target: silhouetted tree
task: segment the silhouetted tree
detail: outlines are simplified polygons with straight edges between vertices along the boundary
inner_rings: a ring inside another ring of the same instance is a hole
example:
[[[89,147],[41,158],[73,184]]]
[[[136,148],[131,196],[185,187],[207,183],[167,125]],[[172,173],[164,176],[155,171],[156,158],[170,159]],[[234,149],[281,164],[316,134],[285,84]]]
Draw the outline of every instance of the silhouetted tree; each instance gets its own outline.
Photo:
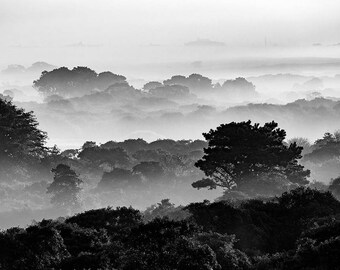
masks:
[[[32,112],[26,112],[22,109],[18,108],[9,101],[0,100],[0,159],[5,158],[3,157],[14,159],[21,159],[25,157],[38,157],[44,155],[47,149],[44,145],[47,138],[46,133],[38,129],[38,123]]]
[[[233,122],[226,124],[222,124],[216,129],[203,134],[209,144],[204,150],[205,155],[195,165],[203,171],[207,177],[192,184],[194,188],[200,188],[204,187],[215,188],[219,186],[225,189],[230,190],[241,187],[260,180],[265,176],[281,176],[291,182],[298,184],[308,184],[307,178],[311,172],[304,170],[303,166],[299,165],[297,160],[301,158],[302,147],[298,147],[295,142],[287,146],[283,143],[287,132],[278,128],[277,123],[273,122],[267,123],[262,127],[258,124],[252,125],[250,121],[237,123]]]
[[[45,144],[47,137],[46,133],[42,131],[38,128],[38,123],[32,112],[26,112],[22,109],[18,108],[9,101],[6,101],[0,98],[0,165],[1,169],[0,174],[0,179],[5,180],[12,179],[14,175],[25,178],[28,174],[23,172],[28,167],[39,163],[40,159],[47,155],[47,149]]]
[[[63,207],[71,209],[76,209],[80,207],[80,203],[79,200],[78,195],[81,189],[80,186],[83,182],[74,171],[68,165],[60,164],[55,168],[51,170],[54,174],[54,178],[53,182],[49,185],[46,192],[52,194],[51,202],[59,207]]]

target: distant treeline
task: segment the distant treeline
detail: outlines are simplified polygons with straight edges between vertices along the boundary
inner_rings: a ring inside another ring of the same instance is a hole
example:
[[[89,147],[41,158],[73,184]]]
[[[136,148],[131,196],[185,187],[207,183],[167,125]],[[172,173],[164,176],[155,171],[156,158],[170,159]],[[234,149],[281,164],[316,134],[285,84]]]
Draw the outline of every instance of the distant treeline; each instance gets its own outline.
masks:
[[[109,71],[102,72],[98,74],[93,70],[87,67],[81,67],[80,66],[72,68],[71,70],[65,67],[58,68],[51,71],[43,71],[40,78],[34,81],[33,85],[39,92],[45,96],[53,96],[69,97],[82,96],[96,92],[104,92],[108,93],[119,90],[121,88],[130,88],[130,92],[134,92],[135,89],[128,84],[124,76],[115,74]],[[145,84],[141,90],[135,91],[136,95],[142,95],[146,93],[152,96],[162,98],[182,98],[189,97],[190,92],[195,94],[212,92],[212,90],[218,91],[222,91],[228,94],[232,97],[249,97],[253,98],[257,96],[254,85],[241,77],[234,80],[226,80],[222,85],[219,83],[213,84],[211,79],[198,74],[192,74],[187,77],[180,75],[176,75],[162,82],[152,81]]]
[[[324,190],[330,189],[336,197],[340,194],[336,180],[339,175],[338,164],[340,144],[338,132],[325,134],[324,138],[318,140],[313,144],[302,138],[295,138],[285,143],[285,131],[277,128],[277,123],[267,123],[263,127],[246,122],[225,124],[206,134],[206,140],[179,140],[161,139],[149,143],[142,139],[131,139],[121,142],[109,141],[99,145],[91,141],[85,142],[81,148],[61,151],[56,146],[51,148],[45,146],[47,134],[38,129],[38,124],[32,112],[26,112],[7,101],[1,99],[1,121],[0,136],[3,143],[0,147],[1,163],[2,169],[0,173],[1,182],[7,184],[1,186],[4,200],[14,196],[30,202],[38,200],[44,205],[47,199],[46,192],[55,179],[65,179],[50,171],[61,165],[69,166],[67,171],[81,180],[89,197],[99,193],[107,193],[116,192],[115,198],[118,202],[123,197],[143,198],[141,191],[148,193],[150,198],[161,190],[174,194],[192,185],[197,188],[206,187],[215,188],[219,186],[227,190],[221,199],[239,199],[279,195],[297,185],[308,185]],[[216,173],[220,173],[223,181],[232,176],[228,184],[217,182]],[[310,171],[304,169],[300,164],[311,170],[312,179],[306,181]],[[220,148],[219,152],[214,155],[212,150]],[[10,188],[9,183],[21,185]],[[325,183],[329,182],[333,179],[329,188]],[[70,186],[70,190],[78,190],[78,188]],[[324,177],[315,178],[319,174]],[[97,195],[101,200],[103,196]]]
[[[149,143],[142,139],[132,139],[121,142],[110,141],[99,145],[92,141],[85,142],[81,148],[61,151],[56,147],[46,147],[47,134],[38,128],[38,122],[33,114],[17,107],[11,101],[0,98],[0,162],[1,198],[3,203],[9,203],[11,196],[13,205],[22,201],[29,210],[30,205],[51,207],[56,213],[81,212],[83,204],[94,206],[97,198],[103,205],[103,196],[112,200],[141,198],[145,201],[165,190],[170,195],[186,191],[182,196],[189,196],[185,187],[223,189],[225,194],[212,203],[205,201],[176,207],[167,198],[141,212],[131,207],[104,208],[87,211],[65,218],[35,222],[26,228],[13,227],[0,233],[0,269],[7,269],[158,269],[338,269],[340,242],[340,203],[337,199],[340,195],[340,180],[338,172],[329,186],[309,179],[311,169],[317,171],[317,167],[337,170],[340,153],[340,132],[327,133],[313,144],[302,138],[296,138],[286,141],[286,132],[273,121],[261,125],[250,121],[232,122],[220,125],[203,134],[205,140],[157,140]],[[299,101],[291,107],[297,108]],[[321,99],[314,102],[325,102]]]

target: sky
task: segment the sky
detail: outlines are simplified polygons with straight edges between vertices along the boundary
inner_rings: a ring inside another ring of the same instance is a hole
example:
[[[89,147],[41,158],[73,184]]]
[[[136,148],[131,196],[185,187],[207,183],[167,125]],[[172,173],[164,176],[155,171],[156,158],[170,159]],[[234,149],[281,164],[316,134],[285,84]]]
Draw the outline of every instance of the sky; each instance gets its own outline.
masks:
[[[2,59],[0,58],[0,67],[13,63],[26,65],[38,60],[50,62],[57,65],[68,65],[83,64],[95,62],[98,67],[106,68],[113,65],[120,66],[129,64],[134,65],[158,62],[199,61],[214,57],[240,55],[250,51],[252,55],[257,51],[261,51],[264,46],[280,48],[295,48],[300,49],[318,43],[328,46],[340,42],[340,19],[338,15],[340,8],[340,1],[330,0],[131,0],[0,0],[0,26]],[[214,48],[212,52],[208,50],[195,51],[185,48],[184,44],[198,39],[207,39],[225,43],[225,48]]]
[[[20,64],[27,67],[37,61],[43,61],[59,67],[89,66],[98,73],[107,70],[126,76],[131,84],[138,88],[153,80],[161,81],[176,74],[187,75],[194,73],[199,73],[216,81],[266,74],[289,73],[312,76],[331,76],[339,73],[340,59],[340,0],[0,0],[0,71],[10,64]],[[205,39],[218,42],[225,46],[204,46],[192,47],[185,44],[200,39]],[[17,85],[17,81],[8,83],[0,72],[0,86]],[[27,78],[23,85],[31,87],[34,78]],[[30,88],[31,92],[38,95],[34,89]],[[271,93],[278,91],[270,88]]]

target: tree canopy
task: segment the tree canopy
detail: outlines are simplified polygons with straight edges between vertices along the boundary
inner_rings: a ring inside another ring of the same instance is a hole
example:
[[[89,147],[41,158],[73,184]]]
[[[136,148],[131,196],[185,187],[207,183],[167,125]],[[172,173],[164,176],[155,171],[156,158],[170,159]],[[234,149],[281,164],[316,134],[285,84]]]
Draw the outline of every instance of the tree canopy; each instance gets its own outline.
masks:
[[[280,177],[292,183],[301,184],[305,184],[309,182],[305,179],[309,176],[309,171],[304,169],[298,162],[301,157],[302,148],[293,143],[288,146],[284,143],[286,132],[282,129],[278,128],[278,124],[274,122],[265,123],[263,126],[256,124],[252,125],[251,121],[235,123],[235,122],[220,125],[216,130],[211,130],[207,133],[203,134],[208,143],[208,147],[203,150],[205,154],[195,165],[203,171],[207,177],[192,184],[196,188],[206,187],[215,188],[219,186],[229,190],[238,188],[268,176],[272,176],[268,178]]]
[[[51,193],[52,195],[51,202],[55,205],[72,209],[78,208],[80,204],[78,194],[81,190],[80,185],[83,182],[74,171],[68,165],[60,164],[55,168],[51,170],[54,174],[54,181],[49,185],[47,189],[47,193]]]
[[[61,67],[53,70],[49,72],[47,71],[43,71],[39,79],[33,82],[33,86],[41,93],[46,96],[56,94],[69,97],[82,95],[87,94],[94,90],[104,90],[113,84],[126,82],[126,78],[124,76],[115,74],[111,72],[106,71],[98,74],[93,70],[87,67],[82,67],[78,66],[73,68],[71,70],[65,67]]]
[[[187,77],[181,75],[177,75],[173,76],[169,79],[163,81],[164,86],[165,85],[180,85],[188,87],[188,88],[194,92],[204,91],[207,90],[211,90],[212,88],[212,80],[199,74],[192,74]]]
[[[143,213],[131,207],[106,208],[94,209],[65,218],[54,220],[42,220],[24,228],[15,227],[0,232],[0,268],[17,270],[74,269],[120,269],[125,270],[134,269],[147,270],[170,269],[186,270],[195,269],[210,270],[233,269],[238,270],[263,269],[276,269],[281,270],[294,269],[338,269],[339,263],[340,202],[335,199],[330,192],[322,192],[308,188],[300,187],[278,197],[264,200],[250,200],[235,204],[225,201],[211,203],[208,201],[192,203],[185,207],[174,207],[168,200],[164,200],[159,204],[148,209]]]
[[[2,174],[8,167],[21,165],[31,163],[36,159],[38,159],[45,155],[47,151],[45,144],[47,138],[47,134],[38,128],[38,123],[32,112],[26,112],[22,109],[18,108],[9,101],[6,101],[0,98],[0,162],[2,165]]]

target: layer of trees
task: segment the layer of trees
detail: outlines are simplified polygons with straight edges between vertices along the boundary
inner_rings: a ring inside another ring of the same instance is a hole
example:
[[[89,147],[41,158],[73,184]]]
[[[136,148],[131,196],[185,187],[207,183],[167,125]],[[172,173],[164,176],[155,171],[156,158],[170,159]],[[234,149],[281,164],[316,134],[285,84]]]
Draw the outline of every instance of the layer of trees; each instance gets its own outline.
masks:
[[[126,82],[126,78],[122,75],[118,75],[108,71],[97,74],[95,71],[87,67],[82,67],[78,66],[73,68],[71,70],[65,67],[58,68],[51,71],[46,71],[42,72],[41,77],[33,82],[33,86],[41,93],[45,96],[54,95],[59,95],[67,97],[77,96],[81,96],[89,93],[95,90],[104,90],[108,88],[108,87],[117,83],[122,83]]]
[[[25,112],[24,110],[13,105],[11,101],[5,100],[0,98],[0,165],[1,169],[0,174],[0,180],[5,181],[8,179],[18,179],[25,178],[25,170],[32,169],[38,164],[39,164],[41,159],[48,156],[49,152],[45,145],[47,134],[38,128],[38,123],[32,112]]]
[[[81,150],[76,154],[76,158],[72,160],[78,163],[81,167],[102,173],[101,179],[98,185],[98,191],[134,188],[152,188],[156,185],[163,184],[179,183],[185,181],[189,185],[191,180],[201,175],[200,171],[194,167],[195,160],[203,154],[203,148],[207,142],[198,140],[194,141],[186,140],[179,141],[169,140],[159,140],[149,143],[141,139],[134,140],[130,139],[122,142],[116,142],[112,141],[99,145],[89,143],[85,143]]]
[[[286,134],[274,121],[262,125],[244,122],[224,124],[204,134],[207,141],[188,141],[160,140],[149,143],[141,139],[118,142],[111,141],[101,145],[91,141],[84,143],[81,149],[68,150],[61,153],[56,147],[50,148],[45,147],[46,134],[40,130],[33,114],[18,108],[10,102],[0,99],[0,127],[2,178],[15,175],[14,180],[27,175],[32,178],[53,174],[53,180],[47,186],[36,183],[30,189],[41,189],[51,195],[51,202],[60,208],[80,209],[79,195],[83,181],[81,175],[99,174],[101,178],[97,187],[110,191],[129,187],[154,186],[172,179],[199,176],[194,164],[205,173],[206,178],[194,183],[194,187],[226,188],[226,194],[213,204],[207,201],[176,207],[168,200],[162,200],[159,204],[150,206],[144,213],[132,208],[106,208],[88,211],[66,218],[36,222],[24,229],[16,227],[0,232],[0,269],[206,269],[337,269],[339,264],[340,203],[334,196],[339,196],[339,178],[333,179],[329,187],[330,192],[324,192],[305,187],[309,173],[299,162],[303,148],[297,143],[308,145],[306,141],[294,139],[288,144],[284,142]],[[326,133],[324,137],[313,144],[305,155],[305,160],[321,162],[337,157],[338,133]],[[266,199],[238,200],[231,201],[230,192],[243,192],[250,197],[266,196]]]
[[[70,149],[60,153],[56,147],[49,149],[45,147],[46,134],[38,129],[38,124],[32,112],[27,113],[13,105],[10,101],[1,100],[1,111],[2,123],[1,130],[2,142],[1,162],[6,165],[1,172],[3,180],[23,180],[31,182],[52,181],[53,175],[50,171],[59,164],[67,165],[84,179],[92,178],[99,182],[98,191],[143,187],[150,188],[158,184],[183,183],[189,184],[193,179],[197,179],[205,173],[206,177],[192,185],[197,188],[206,187],[214,188],[221,186],[226,189],[224,198],[243,198],[278,195],[298,185],[307,185],[306,177],[310,174],[300,163],[309,165],[313,162],[323,162],[336,161],[339,156],[336,152],[338,141],[338,134],[326,133],[324,137],[311,145],[306,140],[295,138],[287,145],[285,141],[285,131],[278,128],[276,123],[272,122],[261,126],[257,124],[253,125],[249,122],[244,122],[224,124],[204,135],[207,141],[173,140],[159,140],[149,143],[141,139],[132,139],[121,142],[112,141],[99,145],[94,142],[85,142],[81,149]],[[303,150],[301,146],[305,147],[305,157],[299,162]],[[335,172],[334,179],[340,174]]]
[[[132,208],[121,207],[116,209],[106,208],[87,211],[70,217],[38,222],[24,229],[12,228],[0,233],[0,268],[5,269],[93,269],[186,269],[217,269],[338,269],[339,259],[340,203],[328,192],[321,192],[307,188],[298,188],[270,200],[247,200],[237,206],[226,201],[213,203],[205,202],[192,204],[180,209],[172,207],[166,200],[157,206],[148,210],[145,214]],[[179,213],[186,211],[185,215]]]
[[[247,99],[256,97],[257,93],[253,84],[244,78],[237,78],[234,80],[226,80],[222,85],[218,84],[213,84],[211,79],[198,74],[192,74],[187,77],[180,75],[176,75],[161,82],[152,81],[145,84],[141,91],[136,89],[128,85],[125,76],[115,74],[109,71],[98,73],[87,67],[78,66],[71,69],[66,67],[62,67],[49,71],[43,71],[39,79],[35,80],[33,83],[34,88],[42,94],[46,99],[46,101],[59,101],[65,98],[79,97],[90,94],[95,99],[106,94],[113,94],[119,98],[125,93],[137,91],[134,96],[135,100],[139,97],[150,98],[162,98],[181,101],[191,98],[195,98],[194,94],[210,94],[214,93],[219,94],[223,93],[227,97],[231,99],[240,99],[242,95]],[[117,89],[120,89],[117,94]]]
[[[224,198],[243,198],[278,195],[298,185],[312,184],[317,182],[308,183],[306,179],[309,173],[301,164],[313,169],[314,176],[319,170],[328,169],[327,173],[334,173],[326,181],[338,177],[340,173],[336,166],[339,155],[336,151],[338,147],[338,133],[327,133],[313,144],[301,138],[293,138],[288,145],[285,141],[285,131],[278,128],[276,123],[272,122],[261,126],[247,122],[231,123],[222,125],[204,135],[207,141],[173,140],[159,140],[149,143],[141,139],[132,139],[121,142],[112,141],[99,145],[94,142],[86,142],[81,149],[70,149],[61,153],[56,147],[50,149],[45,146],[46,134],[40,130],[32,112],[26,112],[7,101],[1,99],[1,125],[0,129],[1,141],[1,159],[2,165],[1,175],[2,181],[20,180],[32,184],[43,181],[52,182],[53,176],[51,170],[60,164],[64,164],[68,166],[83,179],[95,179],[98,183],[98,191],[105,191],[141,187],[151,188],[158,184],[165,184],[182,183],[188,185],[193,179],[197,179],[205,173],[206,177],[192,185],[197,188],[206,187],[215,188],[220,185],[226,190]],[[302,151],[305,151],[303,159],[300,161]],[[328,189],[324,184],[323,189]]]
[[[329,183],[340,175],[340,166],[340,135],[339,131],[335,131],[334,133],[326,132],[322,138],[318,139],[313,143],[308,142],[308,140],[301,138],[295,138],[296,142],[300,145],[304,147],[304,154],[301,163],[306,167],[311,170],[311,178],[315,181],[326,183]]]

